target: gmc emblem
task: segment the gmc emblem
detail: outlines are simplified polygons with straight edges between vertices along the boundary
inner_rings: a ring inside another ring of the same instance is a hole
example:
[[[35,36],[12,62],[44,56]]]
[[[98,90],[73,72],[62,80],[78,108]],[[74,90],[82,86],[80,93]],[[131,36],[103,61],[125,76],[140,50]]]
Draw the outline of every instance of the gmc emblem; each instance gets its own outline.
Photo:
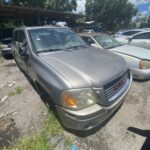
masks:
[[[114,89],[115,91],[119,89],[123,84],[124,82],[122,78],[121,80],[120,80],[115,84]]]

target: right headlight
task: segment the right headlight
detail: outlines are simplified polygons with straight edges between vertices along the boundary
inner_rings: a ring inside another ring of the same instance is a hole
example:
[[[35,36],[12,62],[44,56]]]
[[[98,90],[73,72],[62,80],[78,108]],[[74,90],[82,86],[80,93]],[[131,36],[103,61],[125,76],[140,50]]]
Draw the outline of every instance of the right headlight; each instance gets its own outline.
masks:
[[[61,97],[61,101],[63,106],[71,109],[78,110],[85,108],[92,105],[96,103],[96,98],[95,94],[92,89],[75,89],[73,90],[67,90],[63,92],[62,91]]]
[[[139,68],[142,69],[150,69],[150,61],[141,60],[139,64]]]

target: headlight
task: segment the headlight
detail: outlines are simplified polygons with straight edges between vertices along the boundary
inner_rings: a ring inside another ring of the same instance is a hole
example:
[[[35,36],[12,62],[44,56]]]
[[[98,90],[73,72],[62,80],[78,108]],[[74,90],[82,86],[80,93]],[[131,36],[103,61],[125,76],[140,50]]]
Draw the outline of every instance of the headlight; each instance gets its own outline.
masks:
[[[61,101],[63,106],[71,109],[77,110],[82,109],[86,107],[90,106],[96,103],[96,97],[93,91],[94,90],[88,89],[78,89],[74,90],[70,90],[62,92],[61,97]]]
[[[139,64],[139,68],[142,69],[150,69],[150,61],[147,61],[141,60]]]

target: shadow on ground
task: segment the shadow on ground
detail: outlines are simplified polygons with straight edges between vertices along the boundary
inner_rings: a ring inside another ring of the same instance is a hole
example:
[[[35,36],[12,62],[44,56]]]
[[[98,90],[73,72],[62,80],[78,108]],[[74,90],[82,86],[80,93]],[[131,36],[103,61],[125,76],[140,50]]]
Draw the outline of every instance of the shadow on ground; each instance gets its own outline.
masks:
[[[141,150],[150,150],[150,130],[143,130],[133,127],[129,127],[128,129],[129,131],[139,135],[145,137],[146,139],[144,143],[141,148]]]

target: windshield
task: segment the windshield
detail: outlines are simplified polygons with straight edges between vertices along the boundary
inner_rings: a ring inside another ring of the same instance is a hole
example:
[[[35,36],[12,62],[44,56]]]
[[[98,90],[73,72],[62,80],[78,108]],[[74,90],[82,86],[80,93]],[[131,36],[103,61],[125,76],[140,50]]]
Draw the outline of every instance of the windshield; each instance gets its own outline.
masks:
[[[68,29],[61,29],[63,28],[57,29],[53,29],[46,28],[42,29],[38,29],[30,30],[30,35],[33,46],[37,53],[38,52],[44,52],[59,51],[67,49],[70,49],[80,47],[86,47],[86,45],[84,41],[76,34],[75,33]]]
[[[94,37],[97,42],[105,49],[109,49],[121,46],[122,44],[113,38],[109,36],[105,35],[98,35],[100,36],[96,36]]]

